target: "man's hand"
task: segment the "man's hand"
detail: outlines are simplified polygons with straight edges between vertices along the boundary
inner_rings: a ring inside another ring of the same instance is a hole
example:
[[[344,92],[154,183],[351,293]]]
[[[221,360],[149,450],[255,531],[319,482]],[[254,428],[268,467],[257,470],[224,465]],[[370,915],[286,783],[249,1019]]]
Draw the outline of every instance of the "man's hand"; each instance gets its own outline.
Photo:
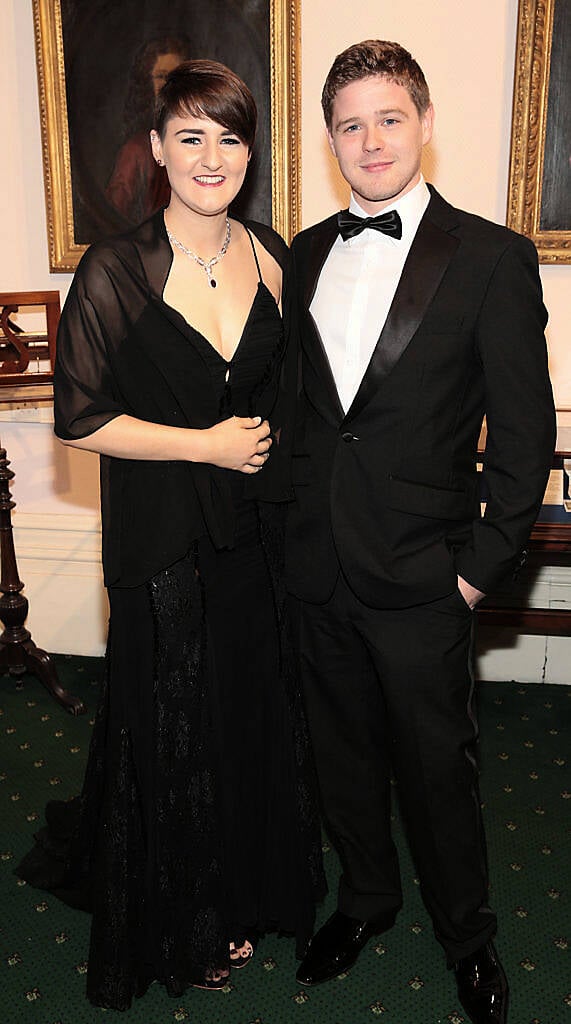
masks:
[[[486,595],[474,587],[460,576],[458,576],[458,588],[469,608],[473,610],[482,598]]]

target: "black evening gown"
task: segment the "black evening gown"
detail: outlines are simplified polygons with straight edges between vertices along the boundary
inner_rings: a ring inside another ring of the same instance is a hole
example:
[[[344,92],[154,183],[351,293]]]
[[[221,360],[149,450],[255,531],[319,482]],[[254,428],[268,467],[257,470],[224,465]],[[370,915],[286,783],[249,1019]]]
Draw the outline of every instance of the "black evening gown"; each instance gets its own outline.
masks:
[[[229,967],[229,946],[274,930],[296,936],[299,953],[312,933],[315,902],[324,891],[310,749],[287,622],[282,562],[285,504],[249,499],[244,475],[216,469],[219,516],[232,524],[233,543],[219,548],[207,531],[194,538],[185,555],[136,586],[109,586],[110,625],[104,686],[94,728],[82,797],[68,804],[51,803],[46,810],[47,825],[36,837],[36,846],[16,870],[21,877],[93,913],[86,994],[95,1005],[124,1010],[157,979],[176,997],[208,970]],[[279,370],[282,324],[275,300],[261,279],[236,355],[227,363],[200,333],[178,318],[181,346],[191,345],[203,368],[204,385],[218,394],[219,416],[253,414],[260,385]]]

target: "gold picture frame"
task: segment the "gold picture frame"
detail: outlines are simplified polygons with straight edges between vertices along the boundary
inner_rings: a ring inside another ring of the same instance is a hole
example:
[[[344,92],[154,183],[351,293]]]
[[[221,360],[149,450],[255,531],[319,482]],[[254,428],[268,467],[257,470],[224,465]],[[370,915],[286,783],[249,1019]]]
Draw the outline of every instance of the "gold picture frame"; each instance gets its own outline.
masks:
[[[50,268],[51,272],[73,272],[81,256],[94,237],[78,239],[76,209],[77,182],[73,180],[73,164],[68,111],[66,73],[67,67],[62,26],[62,0],[33,0],[41,122]],[[269,4],[259,5],[268,21],[264,28],[269,44],[269,74],[267,84],[268,97],[262,97],[262,105],[269,103],[269,140],[264,144],[272,153],[267,159],[268,168],[261,186],[272,194],[266,197],[273,227],[289,242],[300,226],[300,98],[299,91],[300,25],[299,0],[270,0]],[[192,9],[195,4],[202,32],[205,20],[212,17],[212,38],[216,40],[214,52],[191,52],[190,56],[206,56],[232,63],[219,48],[220,18],[216,19],[216,3],[206,7],[197,0],[187,0],[184,6],[185,17],[192,25]],[[86,6],[77,0],[78,11]],[[158,5],[164,10],[163,0],[157,0]],[[227,50],[232,43],[230,29]],[[75,6],[68,2],[67,10]],[[237,63],[240,48],[237,43]]]
[[[568,97],[571,86],[571,30],[569,6],[557,0],[519,0],[507,220],[508,226],[528,236],[536,245],[541,263],[571,263],[571,102]]]

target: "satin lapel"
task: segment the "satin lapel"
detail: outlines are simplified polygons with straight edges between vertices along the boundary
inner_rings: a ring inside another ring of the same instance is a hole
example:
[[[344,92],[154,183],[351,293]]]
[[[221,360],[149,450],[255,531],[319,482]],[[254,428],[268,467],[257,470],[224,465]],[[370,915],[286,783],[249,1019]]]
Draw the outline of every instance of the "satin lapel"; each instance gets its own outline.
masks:
[[[419,326],[442,279],[449,263],[459,243],[459,239],[440,227],[426,215],[420,224],[408,256],[383,329],[357,393],[347,413],[347,419],[354,417],[361,411],[377,390],[381,382],[392,370],[406,349]]]
[[[320,380],[324,385],[329,407],[333,416],[326,415],[337,425],[345,416],[341,403],[327,354],[316,324],[310,312],[310,307],[324,263],[338,234],[336,215],[327,220],[319,229],[314,232],[310,240],[303,285],[302,302],[303,321],[302,338],[302,345]]]

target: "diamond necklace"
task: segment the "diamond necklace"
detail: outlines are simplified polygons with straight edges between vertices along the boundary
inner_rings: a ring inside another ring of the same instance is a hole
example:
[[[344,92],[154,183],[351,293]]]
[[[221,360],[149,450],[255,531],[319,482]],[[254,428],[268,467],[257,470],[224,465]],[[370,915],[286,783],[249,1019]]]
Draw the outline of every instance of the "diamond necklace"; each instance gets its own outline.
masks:
[[[167,228],[167,235],[171,244],[175,246],[182,252],[197,263],[205,270],[210,285],[213,289],[217,287],[217,282],[212,275],[212,268],[225,256],[230,242],[231,234],[231,227],[230,220],[226,216],[226,233],[223,245],[217,254],[208,261],[206,261],[201,257],[185,246],[173,235],[171,231]]]

